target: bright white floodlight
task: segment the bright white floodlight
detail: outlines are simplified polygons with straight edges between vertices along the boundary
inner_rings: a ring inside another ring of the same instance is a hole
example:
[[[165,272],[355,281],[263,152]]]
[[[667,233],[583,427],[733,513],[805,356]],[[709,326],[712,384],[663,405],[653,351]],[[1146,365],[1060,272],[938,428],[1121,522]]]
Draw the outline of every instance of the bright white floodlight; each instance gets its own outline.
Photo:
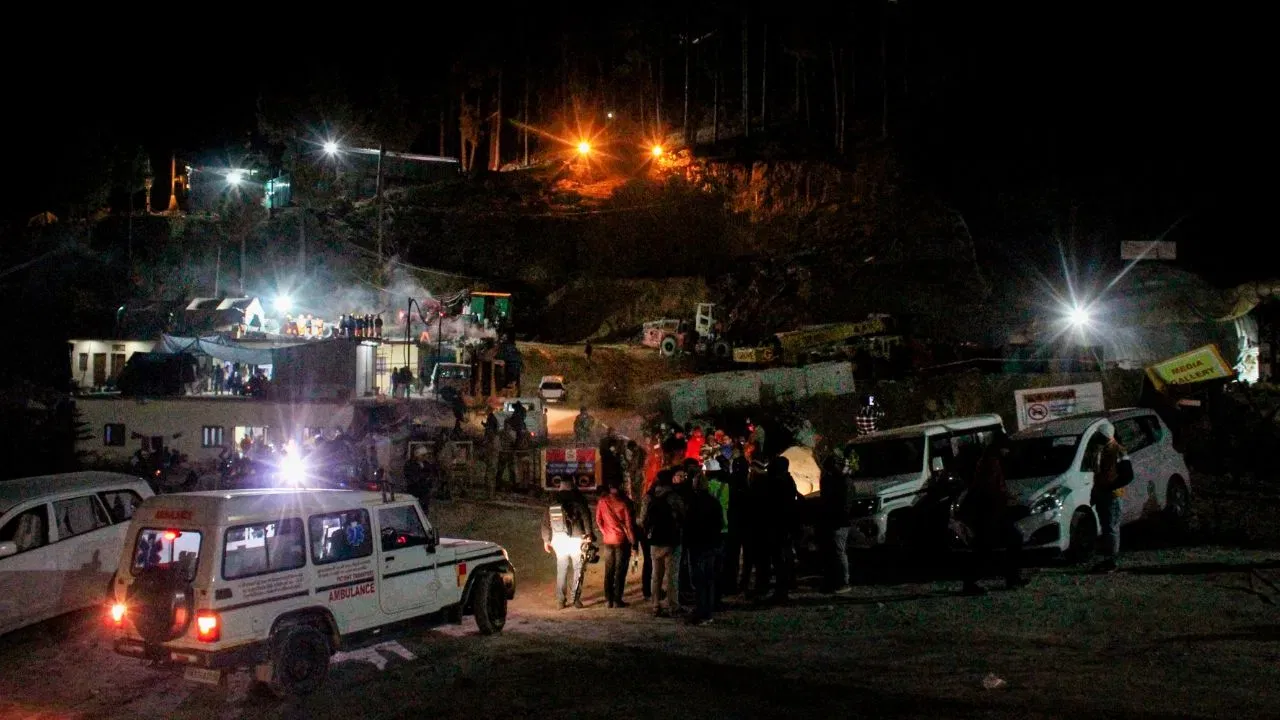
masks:
[[[1088,325],[1091,319],[1090,314],[1087,308],[1077,306],[1072,308],[1068,316],[1068,321],[1073,327],[1082,328]]]
[[[234,186],[238,186],[243,180],[243,175],[242,171],[235,170],[228,173],[226,177],[228,184]]]
[[[328,141],[323,144],[323,149],[324,153],[330,156],[336,155],[339,148],[338,144],[334,141]]]
[[[281,313],[289,313],[292,309],[292,299],[287,295],[279,295],[274,302],[274,306],[277,311]]]

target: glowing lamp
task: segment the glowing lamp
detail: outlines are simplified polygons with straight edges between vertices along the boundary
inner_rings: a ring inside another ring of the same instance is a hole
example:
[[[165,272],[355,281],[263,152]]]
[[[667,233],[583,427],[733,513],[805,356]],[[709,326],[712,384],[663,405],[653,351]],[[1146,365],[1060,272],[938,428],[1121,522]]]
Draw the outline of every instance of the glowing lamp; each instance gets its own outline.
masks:
[[[336,155],[339,148],[337,143],[333,141],[328,141],[323,144],[323,149],[324,153],[331,156]]]
[[[307,473],[306,464],[301,456],[295,451],[291,451],[285,454],[280,463],[280,473],[281,479],[286,485],[297,486],[301,486],[305,484]]]
[[[238,186],[243,180],[243,173],[240,171],[233,171],[228,173],[226,177],[229,185]]]
[[[587,155],[591,150],[590,143],[584,140],[577,145],[577,149],[580,155]]]
[[[664,148],[660,145],[654,145],[651,149],[651,154],[655,157],[661,157],[664,153]]]
[[[290,312],[293,306],[291,297],[287,295],[280,295],[275,299],[274,304],[276,310],[281,313],[286,313]]]
[[[1090,314],[1087,308],[1077,306],[1072,308],[1068,316],[1069,323],[1074,327],[1081,328],[1087,326],[1090,321]]]

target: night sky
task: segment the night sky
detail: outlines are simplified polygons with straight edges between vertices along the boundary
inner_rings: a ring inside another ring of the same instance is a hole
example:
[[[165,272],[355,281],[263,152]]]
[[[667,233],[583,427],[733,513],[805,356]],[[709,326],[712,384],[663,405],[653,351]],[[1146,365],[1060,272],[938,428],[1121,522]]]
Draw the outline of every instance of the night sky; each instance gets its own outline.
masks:
[[[1001,200],[1011,194],[1074,198],[1140,239],[1151,239],[1185,215],[1174,235],[1205,272],[1225,280],[1266,273],[1266,264],[1221,251],[1227,242],[1270,243],[1265,225],[1255,226],[1269,182],[1246,179],[1246,172],[1270,175],[1269,136],[1255,132],[1263,99],[1258,76],[1264,66],[1252,22],[1237,9],[1172,10],[1152,4],[1149,11],[1076,3],[932,4],[902,1],[892,11],[909,16],[908,29],[889,49],[894,62],[907,63],[919,108],[894,134],[919,178],[969,213],[975,230],[1014,244],[1002,222]],[[375,19],[317,24],[235,12],[244,27],[202,31],[136,27],[132,37],[79,30],[65,37],[50,34],[45,53],[33,54],[13,27],[3,52],[5,96],[16,103],[15,153],[23,180],[10,179],[2,213],[8,224],[53,204],[60,183],[106,143],[143,144],[159,162],[173,146],[189,150],[226,148],[251,139],[255,99],[263,88],[304,87],[341,74],[357,99],[390,73],[425,106],[450,86],[453,62],[506,58],[515,67],[529,54],[536,71],[554,74],[565,31],[572,52],[605,54],[628,29],[681,24],[682,11],[653,5],[605,8],[561,4],[507,15],[471,8],[465,21],[452,19],[448,10],[422,10],[421,31],[409,33],[392,17],[382,37],[366,31]],[[756,17],[769,17],[774,33],[802,35],[846,21],[870,62],[877,51],[874,18],[882,3],[854,2],[852,21],[820,4],[755,5]],[[678,70],[669,82],[673,104],[678,95]]]

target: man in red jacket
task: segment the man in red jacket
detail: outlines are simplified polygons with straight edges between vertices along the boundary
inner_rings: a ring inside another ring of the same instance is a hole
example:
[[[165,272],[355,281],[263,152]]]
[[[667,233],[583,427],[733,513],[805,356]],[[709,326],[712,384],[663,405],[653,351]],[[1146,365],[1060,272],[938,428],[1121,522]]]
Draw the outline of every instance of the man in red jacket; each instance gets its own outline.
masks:
[[[608,608],[628,606],[624,599],[625,584],[632,547],[635,543],[634,518],[630,505],[621,490],[621,485],[615,482],[609,485],[608,492],[597,504],[595,520],[602,537],[604,547],[603,554],[605,582],[605,595]]]

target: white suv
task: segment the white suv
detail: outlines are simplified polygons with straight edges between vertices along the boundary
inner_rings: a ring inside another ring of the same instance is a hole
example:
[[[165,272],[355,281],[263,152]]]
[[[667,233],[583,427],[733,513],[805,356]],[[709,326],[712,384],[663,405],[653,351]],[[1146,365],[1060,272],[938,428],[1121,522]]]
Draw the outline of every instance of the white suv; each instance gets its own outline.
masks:
[[[109,613],[116,632],[116,652],[185,668],[187,679],[218,684],[228,671],[253,667],[257,679],[280,695],[314,691],[326,680],[331,654],[386,626],[412,620],[460,621],[470,613],[483,634],[499,633],[506,622],[507,602],[515,593],[514,569],[504,548],[490,542],[440,539],[413,498],[372,492],[266,489],[165,495],[149,499],[135,512],[119,565]]]

